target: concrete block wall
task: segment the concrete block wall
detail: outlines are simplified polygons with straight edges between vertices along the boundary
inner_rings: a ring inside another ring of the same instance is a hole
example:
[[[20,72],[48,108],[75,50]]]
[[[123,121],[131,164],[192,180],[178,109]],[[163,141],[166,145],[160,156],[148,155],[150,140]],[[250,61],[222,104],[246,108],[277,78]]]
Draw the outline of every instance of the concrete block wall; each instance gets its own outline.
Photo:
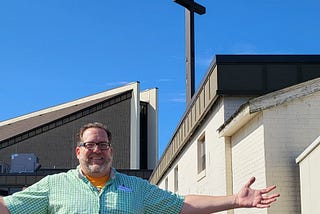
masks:
[[[320,132],[320,113],[319,109],[320,103],[320,98],[319,93],[314,93],[313,95],[300,98],[262,111],[244,126],[237,131],[231,138],[232,146],[232,156],[233,184],[234,192],[237,192],[250,176],[253,175],[257,177],[257,182],[252,186],[255,188],[261,188],[274,184],[278,185],[277,192],[280,192],[281,196],[277,203],[270,208],[261,210],[252,209],[248,210],[244,209],[235,210],[234,214],[243,213],[280,213],[282,214],[301,213],[300,204],[299,171],[298,166],[295,162],[295,158],[315,139],[317,138]]]
[[[255,176],[258,179],[252,188],[263,188],[270,185],[277,184],[278,187],[277,192],[281,192],[281,197],[275,205],[268,209],[242,209],[234,210],[234,214],[248,214],[252,213],[265,214],[279,213],[283,214],[300,213],[300,204],[299,171],[294,159],[320,134],[320,98],[319,93],[314,93],[314,95],[303,97],[287,103],[263,110],[255,117],[239,130],[230,138],[232,147],[233,192],[238,192],[244,183],[246,183],[251,176]],[[225,99],[218,104],[207,120],[203,123],[186,148],[172,166],[170,170],[160,183],[160,187],[164,188],[165,178],[168,178],[168,189],[173,191],[174,183],[174,169],[177,165],[179,169],[179,189],[178,193],[182,195],[192,193],[217,195],[226,193],[225,143],[223,138],[219,138],[216,131],[219,126],[223,124],[226,115],[232,112],[233,99]],[[207,164],[205,176],[199,179],[197,172],[197,140],[204,132],[206,137],[206,158]],[[235,108],[240,106],[234,104]]]
[[[266,155],[267,177],[268,182],[277,184],[282,197],[277,204],[277,213],[301,213],[300,200],[300,189],[299,185],[300,181],[299,174],[299,169],[298,165],[295,161],[296,157],[312,142],[317,138],[320,132],[320,93],[314,93],[313,95],[300,98],[277,107],[264,111],[265,137]]]
[[[226,181],[226,154],[225,150],[226,146],[224,139],[219,137],[217,130],[225,121],[228,117],[234,113],[242,104],[248,100],[248,98],[238,97],[232,97],[225,99],[221,99],[207,118],[201,125],[188,145],[179,157],[171,167],[167,174],[163,178],[159,184],[159,187],[165,189],[165,180],[168,179],[168,190],[174,192],[174,170],[176,166],[178,166],[179,174],[179,190],[177,193],[182,195],[191,194],[226,195],[227,190]],[[206,141],[206,168],[205,173],[198,174],[197,167],[197,141],[204,133]],[[228,213],[226,211],[219,213]]]
[[[218,137],[216,131],[219,125],[218,120],[220,121],[224,118],[221,110],[215,117],[211,117],[200,129],[176,162],[171,167],[169,172],[164,177],[158,185],[165,190],[165,178],[168,178],[168,190],[174,191],[174,168],[178,165],[179,173],[179,189],[178,193],[183,195],[192,193],[197,194],[225,194],[225,163],[224,143]],[[199,176],[197,168],[197,139],[204,134],[205,134],[206,142],[206,173]]]
[[[264,128],[262,122],[262,115],[259,115],[254,118],[247,124],[239,130],[236,134],[232,136],[231,140],[232,146],[232,160],[233,182],[233,189],[234,193],[238,192],[241,188],[252,176],[256,176],[256,182],[251,186],[254,188],[263,188],[266,186],[265,163],[264,136]],[[253,213],[258,214],[263,214],[267,213],[267,210],[255,209],[238,209],[233,211],[236,214],[249,214]]]
[[[181,195],[192,194],[226,195],[225,160],[225,146],[223,140],[218,137],[217,130],[224,118],[224,112],[222,103],[220,103],[220,108],[215,110],[214,114],[211,115],[207,121],[203,124],[182,154],[180,156],[172,166],[166,176],[159,182],[159,187],[165,189],[165,179],[168,178],[168,190],[174,192],[174,170],[176,166],[178,166],[179,174],[179,190],[177,193]],[[197,163],[197,140],[205,133],[206,143],[206,169],[204,173],[198,174]],[[219,212],[223,214],[228,212]]]

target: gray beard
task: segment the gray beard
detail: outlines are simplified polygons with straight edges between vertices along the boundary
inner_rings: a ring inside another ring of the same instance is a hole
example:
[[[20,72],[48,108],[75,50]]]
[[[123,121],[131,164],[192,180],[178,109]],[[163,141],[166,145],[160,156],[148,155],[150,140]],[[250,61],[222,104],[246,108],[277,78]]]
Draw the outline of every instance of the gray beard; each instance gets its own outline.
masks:
[[[107,167],[107,165],[109,164],[105,163],[104,164],[100,166],[96,165],[91,165],[87,164],[86,167],[90,173],[100,173],[104,172]]]

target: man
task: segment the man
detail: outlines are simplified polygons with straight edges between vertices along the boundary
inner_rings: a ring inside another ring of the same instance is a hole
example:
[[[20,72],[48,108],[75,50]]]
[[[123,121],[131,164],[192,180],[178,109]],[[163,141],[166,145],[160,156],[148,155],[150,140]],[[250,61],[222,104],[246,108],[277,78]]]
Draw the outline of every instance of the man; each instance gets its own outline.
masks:
[[[267,208],[279,197],[279,193],[268,196],[264,195],[276,188],[273,186],[259,190],[250,189],[256,178],[251,178],[245,186],[237,194],[228,196],[212,196],[194,195],[180,196],[163,190],[143,179],[118,173],[112,166],[113,154],[113,149],[111,145],[111,133],[102,123],[89,123],[81,128],[78,135],[79,141],[75,151],[80,164],[76,169],[70,170],[66,173],[62,173],[48,176],[24,190],[0,199],[0,214],[17,213],[107,213],[197,213],[211,213],[231,209],[245,207]]]

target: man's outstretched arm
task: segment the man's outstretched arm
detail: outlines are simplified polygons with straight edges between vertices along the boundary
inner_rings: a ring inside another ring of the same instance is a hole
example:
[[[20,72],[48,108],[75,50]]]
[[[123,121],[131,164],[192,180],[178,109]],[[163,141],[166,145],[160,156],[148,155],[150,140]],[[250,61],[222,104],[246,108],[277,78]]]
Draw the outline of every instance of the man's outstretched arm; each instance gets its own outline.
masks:
[[[9,210],[7,208],[2,197],[0,197],[0,213],[3,214],[10,214]]]
[[[268,208],[281,194],[273,194],[269,196],[264,195],[277,188],[275,186],[271,186],[265,189],[258,189],[260,190],[251,189],[250,186],[254,183],[255,179],[253,176],[242,188],[237,194],[228,196],[215,196],[193,195],[189,195],[185,196],[185,200],[180,214],[186,214],[195,213],[199,214],[212,213],[231,209],[240,208],[254,208],[252,207],[261,208]]]

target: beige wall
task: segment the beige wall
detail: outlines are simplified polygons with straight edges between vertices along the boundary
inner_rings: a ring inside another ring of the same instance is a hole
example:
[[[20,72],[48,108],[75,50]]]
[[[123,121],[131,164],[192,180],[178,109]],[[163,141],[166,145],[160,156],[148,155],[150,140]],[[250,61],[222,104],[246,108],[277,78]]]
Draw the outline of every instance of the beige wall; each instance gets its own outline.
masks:
[[[280,192],[281,196],[277,203],[269,209],[256,211],[252,210],[245,211],[241,209],[235,211],[234,213],[278,213],[285,214],[300,213],[300,199],[299,176],[298,166],[295,162],[295,158],[303,151],[314,138],[318,136],[320,129],[320,114],[319,110],[320,102],[320,98],[319,94],[315,93],[312,95],[303,97],[272,108],[265,109],[239,129],[231,136],[232,146],[232,162],[234,186],[233,186],[235,193],[248,176],[253,175],[257,177],[257,181],[253,187],[262,187],[275,184],[278,186],[276,191]]]
[[[177,165],[179,169],[179,194],[197,193],[218,195],[225,194],[228,190],[226,174],[228,168],[225,161],[232,157],[232,186],[233,192],[237,192],[252,175],[258,178],[253,188],[263,188],[270,185],[277,184],[277,190],[281,195],[280,199],[270,209],[240,209],[234,210],[234,214],[248,214],[252,213],[263,214],[284,214],[301,213],[300,204],[300,183],[298,167],[294,159],[320,134],[320,92],[315,92],[310,95],[292,99],[276,105],[269,106],[268,100],[258,101],[262,108],[253,114],[245,109],[239,113],[240,118],[234,118],[236,124],[232,130],[231,135],[219,138],[217,130],[239,106],[239,100],[225,99],[214,106],[213,110],[201,124],[186,147],[175,161],[166,175],[161,180],[159,186],[164,188],[166,178],[168,178],[168,189],[173,191],[174,181],[174,169]],[[207,168],[204,176],[200,179],[197,173],[197,140],[204,132],[206,136]],[[229,140],[231,144],[231,157],[227,156],[226,150]],[[288,98],[295,95],[286,92],[283,96]]]
[[[176,166],[178,166],[179,172],[179,189],[178,193],[182,195],[189,194],[227,195],[226,160],[226,146],[224,138],[219,137],[217,130],[224,122],[241,104],[245,102],[248,98],[235,97],[220,100],[206,120],[201,125],[201,126],[190,140],[190,142],[176,161],[172,164],[170,169],[160,182],[158,187],[165,189],[165,180],[168,179],[168,190],[174,192],[174,170]],[[205,133],[206,143],[206,169],[204,173],[197,174],[197,141]],[[223,214],[228,212],[219,212]]]
[[[221,120],[221,112],[220,114],[220,119],[218,114],[217,116],[211,118],[209,123],[204,124],[202,128],[195,136],[180,157],[174,164],[169,172],[160,183],[159,186],[164,189],[165,178],[168,177],[169,190],[172,191],[174,190],[173,186],[174,178],[174,169],[178,164],[179,172],[179,189],[178,193],[184,195],[190,193],[213,194],[225,194],[225,186],[224,151],[224,142],[220,140],[217,140],[217,136],[216,132],[217,128],[217,124],[214,124],[213,121]],[[207,153],[206,158],[207,169],[211,168],[205,172],[205,174],[198,175],[197,170],[197,139],[205,133],[206,141],[206,149]]]
[[[254,118],[231,137],[232,149],[232,161],[233,183],[233,188],[234,192],[238,192],[241,188],[252,176],[256,176],[256,182],[251,186],[254,188],[264,188],[266,185],[265,159],[264,138],[264,128],[262,122],[263,116],[259,115]],[[245,214],[258,213],[260,214],[267,213],[266,210],[250,209],[239,209],[234,211],[235,214]]]
[[[273,208],[269,210],[274,209],[282,213],[300,213],[300,202],[299,171],[298,166],[295,161],[295,158],[319,135],[320,127],[320,114],[319,110],[320,102],[320,98],[319,93],[314,93],[313,95],[307,96],[268,110],[264,111],[265,137],[266,144],[267,180],[269,184],[273,183],[278,185],[278,189],[281,194],[281,198],[277,204],[277,209]]]
[[[301,198],[301,214],[315,214],[319,213],[320,207],[319,199],[320,191],[320,172],[319,168],[320,158],[320,137],[318,137],[296,160],[299,165],[300,169],[300,176]]]

